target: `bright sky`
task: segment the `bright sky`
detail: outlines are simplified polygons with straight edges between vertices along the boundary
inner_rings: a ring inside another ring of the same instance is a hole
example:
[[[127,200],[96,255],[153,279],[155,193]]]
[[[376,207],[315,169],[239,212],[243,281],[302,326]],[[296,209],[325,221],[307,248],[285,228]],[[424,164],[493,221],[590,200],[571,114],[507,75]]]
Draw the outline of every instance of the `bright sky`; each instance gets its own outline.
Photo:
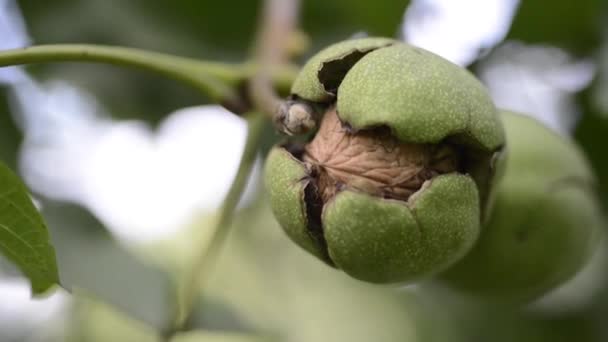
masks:
[[[587,87],[594,77],[596,70],[595,64],[589,59],[576,60],[563,50],[554,47],[544,46],[531,46],[516,42],[510,42],[498,48],[496,52],[479,64],[478,75],[490,91],[496,106],[524,113],[533,113],[535,117],[556,131],[566,135],[572,132],[581,113],[575,102],[574,95],[578,92]]]
[[[402,34],[405,40],[413,44],[433,52],[459,65],[467,65],[476,60],[479,54],[495,45],[503,40],[509,29],[520,0],[414,0],[406,11],[402,28]]]

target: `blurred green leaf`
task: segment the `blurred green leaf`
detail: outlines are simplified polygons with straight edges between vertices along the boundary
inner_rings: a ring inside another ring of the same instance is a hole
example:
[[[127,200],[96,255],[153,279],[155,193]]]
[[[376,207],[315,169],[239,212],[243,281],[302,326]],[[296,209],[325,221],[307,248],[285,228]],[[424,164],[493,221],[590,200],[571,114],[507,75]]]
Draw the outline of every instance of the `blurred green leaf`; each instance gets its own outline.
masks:
[[[171,342],[267,342],[276,341],[278,340],[270,337],[266,337],[253,335],[219,332],[195,331],[190,331],[192,332],[183,333],[176,336]]]
[[[73,342],[80,341],[94,342],[99,341],[127,341],[150,342],[161,342],[158,331],[135,320],[114,308],[83,293],[78,292],[74,293],[74,321],[70,329],[71,338],[68,340]],[[231,331],[212,331],[199,329],[177,334],[170,342],[269,342],[277,340],[267,335],[262,335],[254,333],[244,333]]]
[[[11,169],[15,170],[17,158],[17,150],[21,139],[21,135],[16,126],[10,113],[8,103],[8,93],[7,88],[0,87],[0,161],[4,162]]]
[[[508,39],[522,40],[527,43],[556,45],[579,54],[587,54],[597,47],[600,38],[601,26],[604,17],[603,8],[606,0],[581,0],[577,1],[565,0],[540,0],[530,1],[522,0],[516,14],[509,34]]]
[[[156,327],[163,327],[169,319],[171,286],[168,278],[164,272],[143,262],[114,240],[100,223],[87,211],[77,206],[46,201],[42,201],[43,205],[42,213],[47,221],[57,250],[57,257],[60,265],[61,277],[64,286],[78,290],[114,306],[134,318]]]
[[[608,143],[608,137],[605,132],[608,132],[608,113],[604,113],[593,103],[592,96],[594,89],[599,85],[596,81],[591,87],[578,94],[577,99],[582,106],[583,115],[574,132],[574,137],[580,145],[594,170],[597,178],[597,190],[604,210],[608,209],[608,160],[606,157],[606,147]]]
[[[56,262],[54,249],[50,242],[48,233],[45,223],[32,202],[25,187],[19,178],[4,164],[0,163],[0,250],[6,257],[17,265],[30,281],[32,290],[36,294],[42,294],[54,285],[59,283],[59,277]]]
[[[371,3],[366,0],[341,0],[331,1],[315,0],[313,1],[304,1],[302,5],[302,24],[304,31],[310,34],[315,42],[321,41],[325,44],[330,40],[342,39],[359,32],[364,32],[372,36],[378,36],[395,37],[399,31],[401,22],[410,0],[388,0]]]
[[[74,310],[73,321],[69,328],[69,342],[80,342],[85,341],[89,342],[122,341],[153,342],[161,342],[157,332],[149,326],[128,316],[103,302],[97,300],[85,294],[75,290],[73,309]]]

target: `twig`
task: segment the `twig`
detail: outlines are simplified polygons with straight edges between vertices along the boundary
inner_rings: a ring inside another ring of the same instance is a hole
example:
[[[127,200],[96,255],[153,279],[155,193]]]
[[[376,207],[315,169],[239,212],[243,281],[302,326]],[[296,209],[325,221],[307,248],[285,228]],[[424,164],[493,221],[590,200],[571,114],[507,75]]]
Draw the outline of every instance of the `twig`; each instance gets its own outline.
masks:
[[[200,253],[196,256],[185,281],[182,296],[178,295],[178,302],[174,314],[172,326],[165,335],[171,336],[184,328],[193,310],[194,304],[201,288],[209,276],[228,234],[234,211],[240,198],[255,162],[266,119],[263,114],[255,112],[247,116],[248,124],[248,133],[246,143],[236,176],[220,209],[217,221],[211,229],[211,237],[205,248],[200,248]]]
[[[5,66],[22,64],[71,61],[105,63],[120,66],[135,67],[154,72],[193,86],[209,96],[212,100],[217,102],[234,101],[237,95],[233,88],[239,76],[230,65],[220,63],[204,62],[199,60],[160,53],[131,48],[80,44],[57,44],[55,45],[42,45],[19,49],[0,51],[0,67]]]
[[[26,48],[0,51],[0,67],[36,63],[59,62],[87,62],[109,64],[118,66],[133,67],[153,72],[187,84],[194,87],[208,96],[212,102],[221,103],[231,110],[245,108],[246,104],[239,94],[238,89],[243,82],[255,76],[259,71],[260,67],[254,63],[233,64],[207,61],[132,48],[84,44],[53,44],[33,46]],[[281,89],[288,88],[295,77],[297,70],[292,65],[280,64],[265,71],[265,77],[269,77],[271,83]]]
[[[232,216],[241,195],[255,159],[263,129],[264,115],[272,117],[282,101],[275,90],[273,83],[273,73],[280,67],[287,64],[287,47],[291,34],[295,27],[299,5],[299,0],[266,0],[258,39],[255,47],[257,71],[250,81],[248,91],[255,113],[248,121],[249,132],[246,145],[236,177],[220,210],[219,218],[213,229],[210,241],[196,258],[187,276],[186,286],[175,314],[172,327],[161,337],[168,341],[176,332],[183,330],[191,315],[196,298],[200,295],[200,290],[209,275],[228,233]]]
[[[256,49],[256,60],[259,67],[258,73],[254,76],[249,84],[249,94],[254,107],[272,117],[282,102],[274,89],[272,81],[272,72],[277,66],[286,64],[288,56],[288,47],[290,38],[296,27],[297,20],[297,16],[299,9],[299,0],[267,0],[264,5],[261,25],[258,34]]]

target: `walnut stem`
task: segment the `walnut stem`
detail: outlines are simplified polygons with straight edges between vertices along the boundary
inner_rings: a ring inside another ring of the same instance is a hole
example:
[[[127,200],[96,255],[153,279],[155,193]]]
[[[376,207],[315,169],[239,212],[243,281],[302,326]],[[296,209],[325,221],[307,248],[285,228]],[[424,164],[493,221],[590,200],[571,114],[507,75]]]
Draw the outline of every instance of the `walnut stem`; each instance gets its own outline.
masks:
[[[266,119],[264,115],[258,112],[246,114],[248,132],[245,146],[236,175],[219,211],[217,221],[211,228],[210,241],[200,249],[200,253],[195,257],[194,262],[186,275],[187,279],[184,283],[183,295],[179,296],[177,305],[174,313],[172,325],[163,336],[167,341],[176,333],[183,330],[192,313],[195,302],[200,293],[201,287],[208,278],[227,237],[234,212],[255,162],[260,142],[263,135]]]
[[[241,113],[240,109],[247,107],[236,89],[241,83],[257,74],[260,67],[254,63],[250,62],[235,64],[207,61],[133,48],[86,44],[50,44],[33,46],[24,48],[0,51],[0,67],[38,63],[59,62],[81,62],[107,64],[123,67],[137,68],[159,74],[186,84],[195,88],[210,98],[214,102],[221,103],[233,111],[238,110],[237,114]],[[270,82],[275,86],[281,89],[288,89],[296,75],[295,67],[285,64],[275,65],[270,69],[265,71]]]
[[[233,65],[202,61],[192,58],[183,57],[133,48],[85,44],[52,44],[35,46],[19,49],[0,51],[0,67],[14,65],[51,62],[66,62],[71,61],[110,64],[118,66],[137,68],[157,73],[169,78],[185,83],[198,89],[215,101],[229,103],[238,101],[237,94],[234,89],[239,76]]]
[[[257,74],[251,79],[248,89],[251,101],[256,109],[261,111],[273,118],[282,101],[275,90],[272,81],[272,70],[278,65],[282,65],[286,63],[288,58],[288,46],[297,22],[297,16],[299,9],[299,0],[266,0],[263,9],[263,15],[258,34],[257,43],[255,48],[256,60],[259,66]]]
[[[192,266],[186,275],[187,279],[184,285],[183,295],[179,296],[171,324],[168,330],[163,333],[161,337],[162,341],[168,341],[178,332],[184,329],[193,311],[195,300],[200,294],[201,287],[208,278],[228,234],[234,211],[253,167],[262,136],[265,116],[273,116],[276,109],[281,102],[273,86],[272,75],[276,66],[284,64],[287,59],[286,50],[289,38],[295,26],[299,4],[299,0],[265,0],[264,15],[256,48],[258,70],[249,85],[249,95],[257,111],[248,116],[248,134],[244,152],[243,152],[236,176],[220,209],[218,219],[212,230],[210,242],[200,249],[200,253],[196,257]]]

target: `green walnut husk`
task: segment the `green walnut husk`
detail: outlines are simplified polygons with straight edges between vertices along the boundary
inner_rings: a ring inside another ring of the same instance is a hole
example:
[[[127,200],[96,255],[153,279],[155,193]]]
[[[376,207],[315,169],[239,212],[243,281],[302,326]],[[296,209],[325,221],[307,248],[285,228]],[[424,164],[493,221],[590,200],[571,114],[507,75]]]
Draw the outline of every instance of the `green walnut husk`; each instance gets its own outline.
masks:
[[[532,118],[509,112],[502,112],[502,118],[506,129],[508,145],[507,165],[504,176],[496,188],[496,202],[488,223],[484,226],[479,240],[473,250],[463,259],[441,276],[442,280],[452,287],[473,295],[488,299],[523,302],[535,299],[573,277],[584,264],[593,251],[603,223],[599,206],[594,191],[594,177],[587,161],[573,142],[553,132]]]
[[[504,132],[497,111],[485,89],[469,72],[430,52],[386,38],[367,38],[342,42],[331,46],[311,58],[294,82],[291,95],[278,121],[283,123],[306,122],[307,130],[314,119],[319,129],[303,143],[290,142],[272,149],[267,159],[265,179],[273,212],[288,236],[305,250],[357,279],[376,283],[410,282],[442,271],[464,256],[473,246],[479,234],[482,219],[490,209],[492,187],[500,173]],[[303,130],[293,126],[288,129],[289,135]],[[296,111],[290,111],[290,106],[298,106]],[[292,114],[297,116],[297,120],[289,120]]]

